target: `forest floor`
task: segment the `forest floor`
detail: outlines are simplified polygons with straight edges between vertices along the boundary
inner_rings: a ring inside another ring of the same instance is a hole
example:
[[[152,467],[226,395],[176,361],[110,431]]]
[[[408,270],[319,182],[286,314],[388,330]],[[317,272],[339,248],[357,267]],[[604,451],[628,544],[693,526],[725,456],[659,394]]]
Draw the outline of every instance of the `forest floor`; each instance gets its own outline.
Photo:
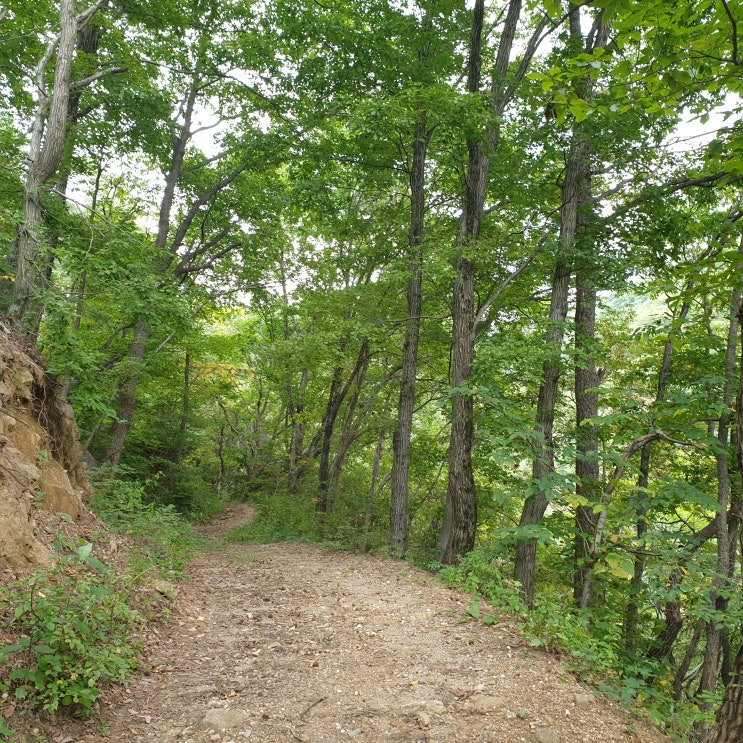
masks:
[[[190,565],[186,579],[178,585],[170,621],[149,626],[142,667],[128,688],[103,693],[97,713],[87,720],[37,721],[36,730],[26,729],[27,739],[63,743],[82,741],[189,743],[337,743],[350,740],[443,743],[666,743],[670,740],[644,721],[630,716],[609,699],[598,697],[566,668],[563,659],[531,647],[507,624],[488,626],[465,615],[470,598],[443,586],[432,576],[399,561],[332,551],[307,544],[242,545],[222,543],[225,535],[252,516],[248,506],[232,506],[217,520],[199,531],[214,544]]]

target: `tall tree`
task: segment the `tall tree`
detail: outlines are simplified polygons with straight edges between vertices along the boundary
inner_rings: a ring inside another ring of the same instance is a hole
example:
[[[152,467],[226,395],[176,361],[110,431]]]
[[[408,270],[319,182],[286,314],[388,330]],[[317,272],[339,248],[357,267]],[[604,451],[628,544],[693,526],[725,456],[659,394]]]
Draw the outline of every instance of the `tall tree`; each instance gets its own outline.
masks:
[[[468,136],[468,152],[462,210],[457,227],[452,295],[452,340],[451,361],[452,403],[448,477],[445,517],[439,541],[445,563],[452,563],[474,547],[477,524],[477,502],[472,464],[474,424],[473,420],[474,402],[469,386],[475,351],[475,332],[479,319],[475,305],[475,275],[476,259],[486,200],[490,160],[498,151],[502,118],[528,68],[550,19],[544,14],[529,39],[516,70],[510,70],[512,52],[522,12],[522,0],[512,0],[508,4],[499,40],[491,80],[490,113],[491,119],[484,136]],[[484,3],[476,2],[473,10],[467,78],[467,91],[472,94],[480,93],[484,13]]]
[[[85,29],[95,14],[104,4],[105,0],[100,0],[79,12],[75,0],[59,0],[59,30],[49,42],[43,56],[36,65],[34,84],[37,97],[30,139],[23,199],[24,219],[19,229],[16,245],[15,275],[9,311],[16,323],[30,338],[35,339],[42,311],[39,295],[44,288],[46,248],[40,232],[43,220],[42,199],[44,187],[53,177],[62,161],[68,129],[68,117],[71,99],[105,75],[114,72],[123,72],[123,67],[98,71],[81,79],[73,80],[73,65],[78,34]],[[51,61],[55,61],[51,90],[47,82]]]
[[[529,606],[534,602],[534,576],[536,561],[537,537],[528,534],[529,527],[538,524],[546,510],[555,470],[553,447],[554,417],[562,371],[560,359],[564,337],[575,242],[585,218],[585,210],[591,201],[590,140],[580,123],[576,123],[566,161],[561,203],[559,244],[552,284],[546,343],[549,354],[543,365],[543,379],[539,392],[535,421],[535,433],[531,491],[522,510],[519,528],[524,535],[518,539],[513,573]],[[585,40],[581,27],[581,8],[572,5],[568,15],[570,48],[576,53],[592,54],[605,46],[608,36],[608,26],[603,21],[601,11],[595,16],[591,30]],[[590,338],[592,317],[595,313],[595,296],[585,276],[581,294],[582,306],[583,338]],[[580,466],[587,488],[595,473],[590,450],[593,444],[589,436],[580,443],[586,451]],[[589,75],[578,83],[582,100],[591,101],[593,94],[593,80]],[[590,412],[582,407],[593,402],[585,393],[587,378],[579,374],[581,389],[581,414]],[[588,375],[593,376],[589,367]]]

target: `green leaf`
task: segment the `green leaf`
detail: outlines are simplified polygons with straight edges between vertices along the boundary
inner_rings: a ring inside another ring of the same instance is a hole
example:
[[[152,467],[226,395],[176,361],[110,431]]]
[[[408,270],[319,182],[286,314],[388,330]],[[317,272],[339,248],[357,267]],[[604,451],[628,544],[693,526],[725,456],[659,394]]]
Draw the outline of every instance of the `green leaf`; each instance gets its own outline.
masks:
[[[633,577],[634,573],[634,562],[629,556],[623,553],[610,553],[605,556],[605,561],[611,574],[621,579],[629,579]]]
[[[81,560],[86,560],[90,557],[93,547],[92,543],[87,543],[77,548],[77,555]]]

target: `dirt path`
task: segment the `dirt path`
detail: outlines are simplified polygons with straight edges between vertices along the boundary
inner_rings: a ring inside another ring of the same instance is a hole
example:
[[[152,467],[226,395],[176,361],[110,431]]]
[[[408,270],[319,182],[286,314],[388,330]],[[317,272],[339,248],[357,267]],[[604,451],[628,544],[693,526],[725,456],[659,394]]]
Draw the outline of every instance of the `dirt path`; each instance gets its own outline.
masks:
[[[302,743],[334,743],[347,740],[447,743],[576,743],[585,741],[663,743],[669,740],[607,701],[597,699],[554,658],[527,646],[506,627],[487,627],[475,621],[462,622],[467,599],[438,585],[432,577],[403,563],[335,552],[308,545],[231,545],[206,553],[191,566],[189,579],[180,586],[172,620],[152,633],[145,655],[145,666],[126,691],[103,700],[100,719],[58,726],[53,742],[62,743],[83,740],[131,743],[140,741]],[[202,530],[216,540],[249,516],[245,507],[233,507],[227,517]]]

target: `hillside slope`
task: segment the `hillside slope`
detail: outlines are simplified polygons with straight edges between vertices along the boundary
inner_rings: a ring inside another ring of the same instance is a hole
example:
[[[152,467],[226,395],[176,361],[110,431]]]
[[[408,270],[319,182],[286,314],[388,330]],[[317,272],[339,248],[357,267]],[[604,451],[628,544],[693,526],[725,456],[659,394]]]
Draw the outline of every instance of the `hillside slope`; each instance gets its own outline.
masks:
[[[62,513],[74,520],[80,518],[85,512],[83,500],[90,492],[77,429],[71,407],[57,396],[57,382],[44,373],[41,360],[35,350],[25,345],[12,336],[7,325],[0,319],[0,567],[22,568],[33,566],[50,558],[49,539],[39,534],[45,523]]]

